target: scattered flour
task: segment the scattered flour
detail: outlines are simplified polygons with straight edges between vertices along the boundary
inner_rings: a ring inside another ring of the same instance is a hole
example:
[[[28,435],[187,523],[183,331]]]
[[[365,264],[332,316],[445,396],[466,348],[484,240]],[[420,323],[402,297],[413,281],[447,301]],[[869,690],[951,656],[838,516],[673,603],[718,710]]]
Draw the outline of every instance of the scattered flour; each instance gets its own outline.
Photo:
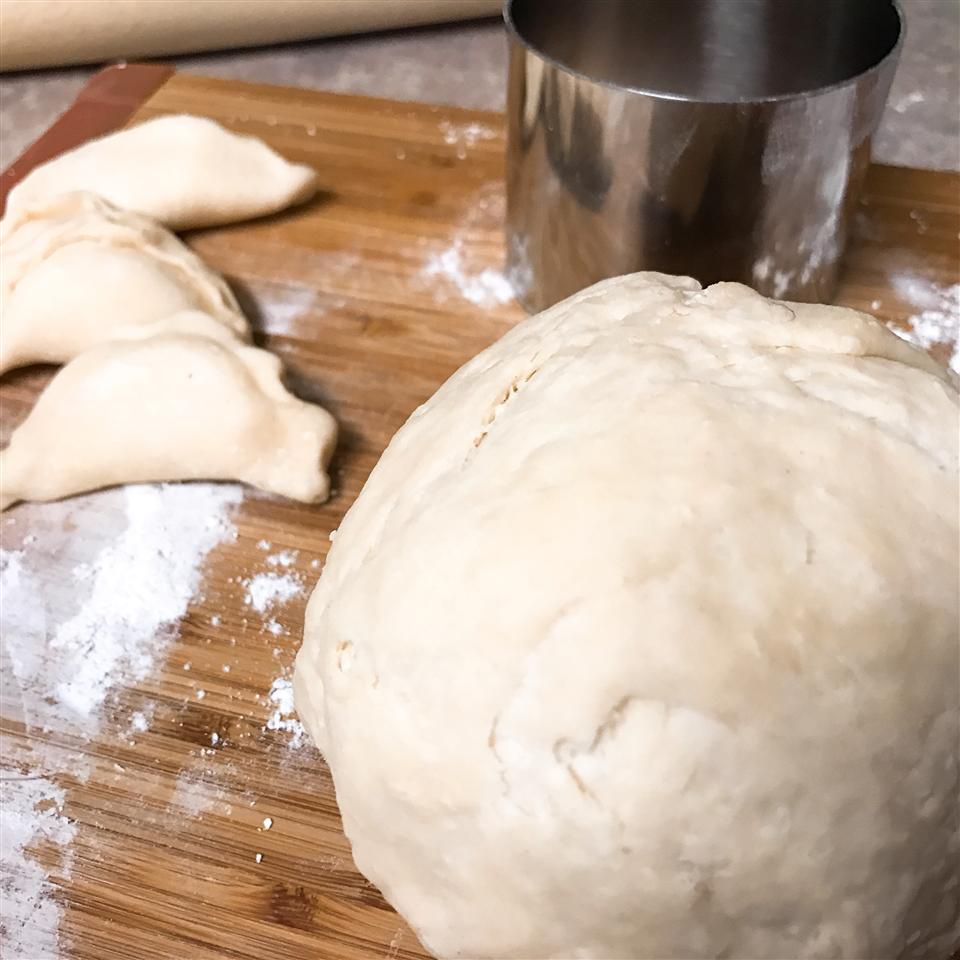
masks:
[[[890,323],[890,329],[903,339],[926,350],[941,344],[949,344],[953,348],[949,363],[952,370],[960,375],[960,284],[946,286],[912,275],[901,275],[893,278],[893,285],[899,295],[919,310],[907,320],[909,330]]]
[[[182,771],[178,777],[173,796],[170,802],[170,806],[192,817],[198,817],[204,813],[212,810],[224,802],[224,791],[216,786],[205,782],[201,774],[196,772]]]
[[[315,321],[319,321],[329,309],[339,310],[348,304],[342,297],[333,298],[320,294],[316,288],[280,282],[266,281],[251,289],[256,306],[254,312],[263,333],[281,336],[316,335]],[[326,283],[337,285],[353,277],[362,258],[355,252],[349,251],[327,255],[324,259],[322,271]]]
[[[316,287],[280,281],[263,280],[253,284],[248,288],[255,306],[253,312],[255,325],[259,325],[263,333],[280,336],[317,335],[313,321],[319,320],[328,309],[339,309],[346,305],[346,300],[326,297]],[[346,251],[325,254],[320,269],[326,287],[334,286],[353,275],[361,261],[361,257],[356,251]]]
[[[298,551],[289,549],[278,552],[267,557],[266,560],[267,565],[273,567],[282,567],[286,568],[295,564],[299,555]]]
[[[0,916],[0,956],[27,960],[46,960],[60,956],[58,937],[61,908],[56,898],[56,887],[45,868],[31,854],[30,849],[35,843],[46,842],[64,848],[60,870],[64,876],[69,877],[71,857],[69,845],[76,832],[74,824],[62,814],[64,791],[43,777],[24,773],[5,766],[0,769],[0,897],[2,909]]]
[[[89,716],[99,708],[110,690],[122,677],[127,682],[140,680],[147,676],[165,647],[157,638],[173,639],[177,621],[183,616],[200,583],[202,561],[215,546],[237,535],[227,516],[229,508],[241,501],[240,487],[207,485],[171,485],[167,486],[130,486],[125,491],[128,526],[124,533],[102,551],[92,567],[76,571],[81,579],[92,579],[92,593],[76,615],[58,627],[49,646],[57,651],[58,671],[62,679],[54,687],[55,696],[81,716]]]
[[[488,307],[507,302],[513,298],[513,288],[505,276],[499,271],[487,268],[477,273],[470,272],[465,268],[463,258],[463,242],[458,238],[446,251],[429,258],[420,275],[426,278],[442,277],[455,287],[462,297],[477,306]]]
[[[295,571],[282,574],[274,572],[264,572],[245,580],[245,603],[261,614],[268,612],[275,605],[284,603],[304,593],[304,585],[301,577]]]
[[[453,289],[459,297],[480,307],[491,307],[508,302],[514,298],[514,285],[500,270],[489,268],[477,270],[470,267],[466,248],[471,232],[502,231],[505,214],[505,201],[501,185],[489,183],[481,187],[469,200],[466,214],[461,221],[451,243],[446,249],[431,255],[421,269],[419,276],[433,287],[435,299],[442,303],[449,299],[449,289]]]
[[[137,711],[131,717],[130,722],[131,730],[135,732],[146,732],[149,728],[149,720],[143,712]]]
[[[191,484],[134,486],[109,493],[122,509],[115,513],[79,507],[57,519],[57,505],[49,505],[55,528],[66,520],[91,527],[84,534],[33,550],[0,550],[0,621],[5,669],[11,676],[4,706],[7,716],[11,695],[19,695],[24,705],[23,722],[90,738],[100,731],[100,707],[113,689],[145,677],[165,652],[165,640],[171,639],[198,586],[205,557],[216,544],[237,537],[228,512],[243,497],[240,487],[229,485]],[[100,536],[101,546],[91,559],[70,565],[70,551],[78,544],[91,542],[108,515],[120,526]],[[43,564],[49,573],[43,580],[30,564]]]
[[[315,290],[306,287],[271,285],[269,294],[259,298],[257,302],[264,332],[274,335],[289,335],[293,333],[299,320],[313,309],[317,299]]]
[[[462,124],[455,124],[447,120],[442,120],[438,126],[446,144],[467,148],[473,148],[478,142],[494,140],[497,135],[493,129],[477,122]]]
[[[88,742],[100,734],[104,704],[113,691],[144,677],[162,657],[200,583],[203,560],[216,545],[237,535],[228,515],[243,493],[236,485],[191,484],[135,486],[45,507],[32,523],[42,536],[30,535],[29,550],[0,550],[0,691],[5,719],[22,723],[26,729],[61,732]],[[34,752],[11,770],[5,761],[0,784],[0,893],[2,897],[0,956],[49,959],[59,957],[58,931],[60,916],[51,869],[50,845],[63,847],[58,873],[67,877],[72,856],[70,845],[77,828],[61,814],[65,794],[47,771],[68,771],[73,778],[88,776],[87,759],[79,753],[66,759],[62,748],[35,740]],[[133,712],[125,736],[149,729],[150,711]],[[42,861],[33,852],[36,844],[45,846]]]
[[[298,748],[305,742],[306,732],[301,723],[295,716],[295,711],[292,681],[284,676],[273,681],[269,692],[268,697],[274,708],[266,723],[266,729],[285,732],[290,734],[289,747]]]

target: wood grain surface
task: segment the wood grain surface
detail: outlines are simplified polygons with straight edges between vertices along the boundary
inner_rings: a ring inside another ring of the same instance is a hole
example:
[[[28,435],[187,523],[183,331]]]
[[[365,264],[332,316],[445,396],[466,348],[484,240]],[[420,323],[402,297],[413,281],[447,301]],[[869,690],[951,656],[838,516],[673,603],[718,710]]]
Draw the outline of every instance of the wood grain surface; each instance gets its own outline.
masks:
[[[200,592],[147,677],[111,690],[94,735],[31,722],[30,690],[3,702],[3,753],[27,774],[42,756],[43,774],[65,790],[64,814],[76,824],[67,871],[62,847],[37,842],[29,854],[49,870],[61,904],[62,954],[85,960],[221,960],[348,960],[427,957],[414,935],[354,868],[341,829],[329,772],[313,747],[293,743],[289,731],[266,729],[271,682],[289,672],[300,638],[306,589],[271,614],[279,628],[274,636],[244,601],[242,581],[264,569],[264,546],[297,552],[291,569],[310,588],[335,528],[396,428],[457,367],[522,317],[516,303],[499,301],[496,277],[503,260],[503,124],[500,115],[173,75],[134,113],[131,122],[178,111],[209,116],[233,130],[258,136],[292,160],[310,163],[321,173],[322,192],[307,206],[264,220],[194,233],[188,241],[209,264],[226,275],[253,319],[259,341],[284,358],[295,391],[328,407],[343,426],[333,470],[335,495],[325,506],[309,507],[248,493],[232,515],[239,536],[209,554]],[[839,301],[899,322],[918,311],[893,279],[911,276],[945,285],[957,282],[960,177],[876,166],[869,176]],[[84,498],[73,515],[56,506],[20,505],[0,520],[6,550],[48,550],[49,564],[35,558],[45,590],[64,592],[62,556],[100,550],[125,523],[116,490]],[[4,442],[52,373],[38,368],[11,373],[0,384]],[[140,714],[150,718],[145,730],[130,726]]]

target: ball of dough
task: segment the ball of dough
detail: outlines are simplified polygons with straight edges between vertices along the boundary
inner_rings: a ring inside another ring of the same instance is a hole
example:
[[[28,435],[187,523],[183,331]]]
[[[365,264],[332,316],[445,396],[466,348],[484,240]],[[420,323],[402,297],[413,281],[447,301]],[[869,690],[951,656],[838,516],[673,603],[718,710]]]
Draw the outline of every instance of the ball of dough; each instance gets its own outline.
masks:
[[[958,916],[958,394],[950,374],[866,316],[846,309],[777,303],[733,283],[702,289],[690,279],[640,273],[599,284],[520,325],[461,369],[400,429],[344,520],[309,608],[296,676],[297,705],[331,769],[355,861],[440,958],[940,958],[955,940]]]

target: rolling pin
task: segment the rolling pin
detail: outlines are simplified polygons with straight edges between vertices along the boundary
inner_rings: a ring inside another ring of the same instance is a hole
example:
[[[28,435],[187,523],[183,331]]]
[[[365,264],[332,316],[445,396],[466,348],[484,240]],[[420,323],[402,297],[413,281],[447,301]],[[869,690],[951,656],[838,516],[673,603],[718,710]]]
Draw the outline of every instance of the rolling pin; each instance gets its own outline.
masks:
[[[289,41],[494,15],[500,11],[500,0],[246,0],[237,3],[220,0],[5,0],[0,5],[0,72],[52,66],[265,45]]]

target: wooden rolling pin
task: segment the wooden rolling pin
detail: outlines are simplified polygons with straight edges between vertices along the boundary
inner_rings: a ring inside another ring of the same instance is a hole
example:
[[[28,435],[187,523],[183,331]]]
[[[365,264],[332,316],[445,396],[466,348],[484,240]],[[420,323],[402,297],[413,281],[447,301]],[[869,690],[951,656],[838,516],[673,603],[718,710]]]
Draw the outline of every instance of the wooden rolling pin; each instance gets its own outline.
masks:
[[[3,0],[0,4],[0,72],[32,68],[272,44],[280,42],[493,15],[500,11],[501,0],[243,0],[239,3],[222,0]]]

